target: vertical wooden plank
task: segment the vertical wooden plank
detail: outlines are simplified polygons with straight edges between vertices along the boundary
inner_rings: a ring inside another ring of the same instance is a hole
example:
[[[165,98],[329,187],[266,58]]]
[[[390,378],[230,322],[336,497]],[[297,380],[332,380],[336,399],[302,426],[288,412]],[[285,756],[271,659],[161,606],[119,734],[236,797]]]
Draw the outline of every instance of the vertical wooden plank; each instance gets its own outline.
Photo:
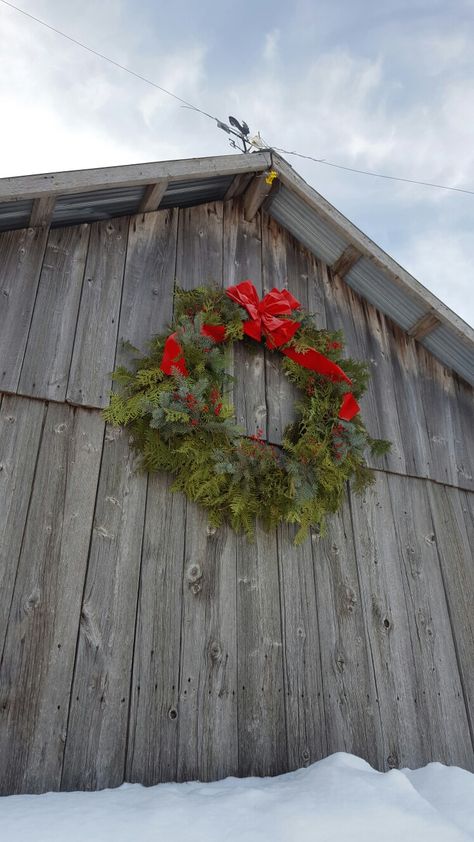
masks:
[[[236,560],[235,537],[228,527],[222,527],[218,530],[204,529],[203,514],[196,506],[187,505],[185,566],[184,573],[179,705],[178,780],[210,780],[238,774],[237,721],[236,593]]]
[[[293,409],[296,391],[292,384],[288,382],[281,370],[281,357],[278,352],[265,351],[265,367],[267,418],[267,439],[273,443],[281,445],[284,429],[294,418]],[[281,289],[290,287],[290,291],[295,294],[291,269],[292,249],[293,242],[290,234],[279,226],[277,222],[264,214],[262,222],[262,246],[263,250],[262,263],[264,295],[274,287]]]
[[[183,208],[179,210],[178,247],[176,277],[178,286],[184,289],[191,289],[197,286],[215,284],[222,287],[223,255],[223,205],[220,201],[189,208]]]
[[[325,300],[325,287],[328,282],[328,270],[326,264],[319,260],[310,252],[305,250],[306,258],[308,265],[307,310],[313,317],[318,329],[325,329],[327,326],[326,305]]]
[[[324,704],[328,755],[339,750],[352,753],[365,759],[376,768],[384,768],[382,728],[370,652],[365,629],[364,612],[359,585],[349,501],[347,499],[339,515],[328,518],[327,531],[324,537],[312,535],[312,544],[316,589],[317,615],[319,627]]]
[[[459,493],[465,524],[468,540],[468,545],[470,548],[474,547],[474,495],[472,492],[459,490]]]
[[[107,404],[115,358],[125,257],[127,245],[128,218],[124,217],[111,221],[96,223],[91,226],[90,240],[80,306],[67,392],[67,400],[74,404],[103,407]]]
[[[263,251],[263,271],[264,293],[275,287],[279,289],[287,288],[300,302],[304,310],[311,311],[321,310],[320,279],[317,263],[305,248],[271,218],[264,216],[262,233]],[[295,419],[294,405],[298,398],[298,390],[287,380],[282,371],[282,360],[279,351],[266,351],[266,394],[268,417],[268,438],[272,443],[281,444],[285,427]],[[321,314],[321,327],[325,316]]]
[[[450,404],[451,415],[453,422],[454,436],[455,463],[457,478],[455,485],[474,491],[474,426],[473,422],[474,408],[474,391],[473,387],[451,374],[454,387]]]
[[[294,530],[285,525],[278,529],[278,550],[283,639],[283,664],[285,683],[285,703],[289,769],[295,769],[319,760],[327,754],[326,726],[324,713],[323,684],[314,573],[310,540],[305,541],[303,545],[294,547]]]
[[[369,365],[370,376],[367,393],[361,399],[362,416],[369,432],[373,437],[387,439],[392,442],[391,452],[382,458],[374,459],[367,454],[368,463],[379,468],[384,467],[389,470],[406,474],[405,444],[402,433],[394,384],[390,346],[385,317],[365,302],[344,282],[337,276],[333,276],[325,286],[327,323],[330,330],[343,330],[347,356],[366,361]]]
[[[413,650],[412,624],[405,599],[396,538],[393,513],[386,476],[378,473],[376,484],[361,497],[351,495],[351,506],[353,521],[354,539],[364,618],[373,667],[382,728],[382,741],[383,751],[381,768],[404,766],[416,767],[426,762],[429,752],[425,742],[425,722],[419,723],[418,705],[420,701],[416,671],[417,665]]]
[[[286,729],[282,651],[282,635],[276,533],[267,534],[257,525],[254,544],[241,537],[237,545],[238,687],[239,765],[239,775],[274,775],[288,770],[288,753]]]
[[[397,553],[401,567],[416,669],[416,678],[418,686],[418,712],[421,717],[420,728],[424,728],[424,758],[473,769],[474,757],[449,615],[436,545],[435,524],[429,505],[428,488],[432,483],[395,476],[388,476],[388,483],[396,525]]]
[[[50,404],[46,418],[26,530],[18,568],[2,666],[0,717],[0,779],[3,792],[40,792],[59,788],[77,633],[103,433],[103,422],[98,413],[74,409],[58,404]]]
[[[472,517],[472,494],[467,494],[455,489],[432,483],[429,488],[430,501],[433,517],[435,539],[438,550],[458,662],[466,707],[469,719],[472,739],[474,735],[474,614],[472,608],[472,595],[474,591],[474,566],[473,547],[466,524],[469,516],[469,509]]]
[[[126,431],[107,428],[104,445],[81,617],[62,778],[62,789],[97,789],[119,785],[123,782],[139,575],[146,496],[147,476],[136,471],[136,458],[129,449]]]
[[[243,213],[242,199],[224,203],[224,286],[229,287],[248,279],[252,281],[260,297],[262,296],[262,262],[261,215],[259,214],[250,222],[245,221]],[[247,435],[255,435],[258,428],[262,429],[265,438],[267,423],[266,414],[264,349],[250,339],[235,346],[233,353],[233,374],[236,378],[233,390],[233,398],[237,421],[242,427]]]
[[[0,604],[0,653],[3,652],[8,619],[22,540],[26,521],[43,422],[45,408],[42,403],[5,395],[2,401],[0,413]]]
[[[19,385],[19,393],[63,402],[65,398],[77,320],[90,230],[88,224],[66,228],[57,229],[50,232],[40,277],[38,290]]]
[[[406,473],[414,476],[423,477],[433,476],[438,479],[436,471],[431,463],[431,450],[421,393],[421,373],[419,369],[414,341],[397,326],[390,322],[385,322],[389,341],[391,374],[404,450]],[[378,411],[381,415],[381,406]]]
[[[222,777],[237,771],[236,656],[235,536],[224,526],[216,532],[208,529],[206,512],[188,501],[186,508],[186,539],[181,642],[178,723],[178,780],[196,777],[203,779]],[[177,283],[186,289],[212,282],[222,286],[223,246],[223,203],[210,204],[180,211],[178,238]]]
[[[163,781],[176,779],[177,769],[178,695],[185,510],[185,497],[171,493],[172,478],[162,475],[150,475],[149,480],[142,557],[142,564],[134,657],[126,772],[126,779],[151,785]],[[178,211],[174,209],[132,217],[130,223],[119,332],[119,336],[143,351],[152,335],[164,330],[172,318],[177,236]],[[127,364],[132,354],[121,348],[120,341],[117,351],[117,364]]]
[[[0,388],[6,391],[15,392],[17,388],[27,340],[48,233],[46,229],[40,228],[35,229],[29,228],[16,231],[10,231],[0,234]]]
[[[149,475],[146,515],[144,531],[136,639],[135,644],[126,779],[148,785],[177,780],[178,717],[180,713],[178,701],[185,523],[185,497],[171,492],[172,478],[159,475]]]
[[[178,209],[172,209],[130,217],[128,242],[118,336],[119,340],[117,350],[116,365],[127,365],[134,354],[126,351],[120,340],[126,340],[142,352],[146,351],[148,343],[153,335],[165,331],[172,318],[174,281],[175,276]]]
[[[457,465],[455,433],[452,412],[453,404],[455,400],[453,374],[446,369],[428,352],[420,344],[414,342],[414,351],[416,352],[418,373],[416,386],[422,402],[424,422],[427,432],[430,452],[429,459],[428,476],[441,482],[457,485],[461,478]]]

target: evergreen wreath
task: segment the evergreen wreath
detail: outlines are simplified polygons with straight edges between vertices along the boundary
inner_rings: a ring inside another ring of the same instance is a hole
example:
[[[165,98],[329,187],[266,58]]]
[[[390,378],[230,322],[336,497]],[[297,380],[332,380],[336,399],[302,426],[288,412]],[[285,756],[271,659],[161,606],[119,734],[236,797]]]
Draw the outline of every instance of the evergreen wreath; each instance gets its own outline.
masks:
[[[322,529],[326,515],[340,509],[347,480],[351,480],[355,491],[361,492],[375,479],[363,456],[367,448],[377,456],[389,451],[390,442],[371,438],[361,420],[357,400],[366,390],[368,375],[367,364],[344,358],[342,334],[318,329],[312,317],[302,311],[299,302],[287,291],[274,289],[260,301],[252,282],[246,281],[226,289],[204,286],[188,291],[177,289],[172,333],[155,336],[150,342],[148,355],[135,359],[132,368],[119,367],[112,375],[120,390],[112,393],[104,417],[113,425],[126,427],[147,471],[166,471],[174,475],[173,491],[179,491],[208,510],[210,524],[217,527],[225,521],[252,537],[257,516],[268,530],[283,521],[299,525],[296,542],[302,542],[311,526]],[[248,337],[259,342],[265,336],[267,349],[283,354],[283,371],[300,391],[296,420],[286,428],[281,448],[265,442],[262,430],[249,437],[236,425],[233,407],[228,397],[234,379],[227,374],[228,354],[234,343]]]

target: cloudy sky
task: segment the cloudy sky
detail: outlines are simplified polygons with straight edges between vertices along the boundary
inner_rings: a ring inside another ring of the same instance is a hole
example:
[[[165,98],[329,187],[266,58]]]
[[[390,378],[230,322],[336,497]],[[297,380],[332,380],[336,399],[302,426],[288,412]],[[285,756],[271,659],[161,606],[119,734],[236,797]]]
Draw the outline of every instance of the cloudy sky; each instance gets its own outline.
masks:
[[[292,0],[231,0],[157,0],[137,3],[133,0],[18,0],[19,6],[224,120],[230,113],[244,119],[272,145],[362,169],[474,189],[474,0]],[[228,153],[227,137],[213,122],[183,107],[163,94],[48,31],[0,3],[0,176]],[[376,179],[285,156],[305,179],[468,322],[474,323],[473,227],[474,196]]]

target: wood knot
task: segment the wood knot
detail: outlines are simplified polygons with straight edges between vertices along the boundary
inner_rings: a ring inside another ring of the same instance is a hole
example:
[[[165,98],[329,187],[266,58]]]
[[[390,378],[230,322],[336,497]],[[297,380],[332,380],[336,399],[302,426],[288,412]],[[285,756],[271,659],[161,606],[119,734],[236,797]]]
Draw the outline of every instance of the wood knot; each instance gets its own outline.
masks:
[[[197,595],[202,589],[202,583],[199,581],[192,583],[190,590],[191,589],[192,594]]]
[[[186,575],[189,583],[195,583],[199,581],[202,577],[202,571],[201,566],[197,563],[193,563],[188,567]]]
[[[171,707],[168,712],[168,715],[169,719],[173,721],[177,719],[178,717],[178,713],[176,708],[172,707]]]
[[[383,623],[383,625],[386,630],[390,629],[391,625],[390,621],[388,618],[384,618]]]
[[[357,604],[357,599],[356,595],[354,591],[351,587],[347,585],[345,589],[344,598],[345,607],[348,612],[351,613],[353,612],[354,608]]]
[[[342,654],[338,654],[336,658],[336,665],[339,672],[341,673],[344,671],[345,665],[345,660]]]
[[[217,641],[213,641],[210,646],[210,654],[211,658],[213,661],[217,661],[220,657],[222,653],[221,647]]]
[[[396,753],[391,753],[387,758],[387,764],[390,769],[397,768],[398,768],[399,764],[399,761],[397,756]]]
[[[308,749],[304,749],[302,752],[301,756],[303,764],[307,766],[310,762],[310,752]]]
[[[36,587],[29,596],[25,602],[24,606],[26,613],[30,613],[33,610],[37,608],[40,603],[41,597],[40,588]]]

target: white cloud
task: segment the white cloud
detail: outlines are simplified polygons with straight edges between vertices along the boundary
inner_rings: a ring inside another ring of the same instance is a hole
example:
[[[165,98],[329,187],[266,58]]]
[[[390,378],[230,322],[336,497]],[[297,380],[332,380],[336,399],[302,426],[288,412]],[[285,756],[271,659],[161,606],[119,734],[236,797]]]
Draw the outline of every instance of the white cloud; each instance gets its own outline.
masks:
[[[265,37],[263,53],[263,57],[266,62],[271,62],[275,59],[277,55],[280,37],[280,32],[278,29],[274,29],[267,33]]]
[[[471,254],[472,250],[472,235],[441,230],[427,233],[405,245],[400,262],[416,277],[455,312],[468,318],[470,313],[473,322],[474,310],[472,306],[472,291],[474,287],[474,271]]]

